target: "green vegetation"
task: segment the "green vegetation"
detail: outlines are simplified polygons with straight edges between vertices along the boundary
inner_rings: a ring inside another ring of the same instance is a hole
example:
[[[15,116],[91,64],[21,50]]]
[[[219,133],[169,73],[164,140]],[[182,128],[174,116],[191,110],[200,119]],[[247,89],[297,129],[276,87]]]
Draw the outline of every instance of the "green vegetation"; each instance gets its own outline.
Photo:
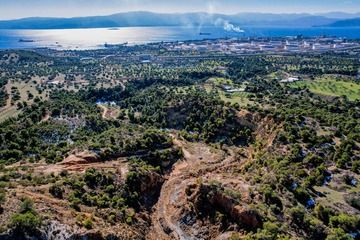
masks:
[[[307,88],[312,92],[318,94],[328,96],[334,96],[339,97],[346,96],[350,100],[354,101],[356,100],[360,100],[360,84],[354,82],[348,81],[335,80],[330,78],[321,79],[312,81],[301,81],[291,84],[291,87],[298,88]]]
[[[38,230],[38,228],[41,224],[41,219],[35,211],[33,207],[33,202],[29,199],[24,199],[21,204],[19,212],[15,214],[11,217],[11,220],[10,227],[13,228],[16,233],[22,235],[24,234],[26,237],[26,234],[32,235],[36,233]]]
[[[124,229],[142,239],[158,216],[152,216],[157,210],[167,215],[165,203],[177,205],[175,211],[181,213],[176,220],[185,229],[200,224],[214,232],[200,232],[199,238],[215,237],[216,233],[236,232],[230,238],[237,239],[245,235],[245,239],[348,239],[360,229],[358,187],[360,168],[360,125],[359,84],[356,78],[360,64],[356,56],[345,54],[311,54],[244,56],[214,56],[208,53],[205,58],[187,52],[173,53],[155,44],[94,51],[71,51],[47,52],[49,50],[1,52],[0,103],[3,107],[0,117],[0,222],[17,232],[32,236],[55,215],[64,223],[68,221],[82,231],[100,231],[104,228]],[[280,84],[282,77],[298,74],[304,81],[288,84]],[[139,63],[137,59],[145,54],[156,54],[160,57],[153,63]],[[27,199],[22,199],[20,210],[12,209],[21,196],[28,195],[36,200],[37,206]],[[116,114],[103,114],[105,105],[108,111],[117,110]]]
[[[242,107],[245,107],[252,104],[251,99],[250,101],[251,94],[244,92],[240,92],[228,94],[228,93],[221,92],[219,95],[221,100],[222,100],[225,102],[227,102],[234,105],[235,107],[238,105]]]
[[[226,85],[233,86],[234,83],[233,82],[231,79],[229,79],[217,77],[218,78],[210,78],[208,81],[216,85],[217,86]]]
[[[93,223],[91,219],[90,218],[86,218],[83,222],[83,226],[87,229],[92,229],[93,225]]]

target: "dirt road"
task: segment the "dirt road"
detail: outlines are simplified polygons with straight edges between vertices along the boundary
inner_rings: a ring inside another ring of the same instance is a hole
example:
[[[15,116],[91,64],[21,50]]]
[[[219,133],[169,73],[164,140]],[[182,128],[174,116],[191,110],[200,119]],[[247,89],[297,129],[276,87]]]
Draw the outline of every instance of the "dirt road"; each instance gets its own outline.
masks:
[[[226,153],[222,151],[201,143],[186,143],[176,139],[175,138],[174,143],[183,149],[184,156],[184,160],[179,162],[174,165],[173,170],[164,184],[162,188],[160,196],[152,214],[152,228],[147,236],[147,240],[164,239],[162,240],[173,239],[188,240],[197,239],[192,233],[187,231],[182,228],[180,220],[185,206],[187,202],[187,197],[185,193],[186,188],[189,184],[204,180],[208,180],[213,179],[231,184],[234,182],[228,174],[217,174],[217,172],[223,172],[223,168],[233,163],[236,159],[233,153]],[[242,184],[240,180],[237,184]]]

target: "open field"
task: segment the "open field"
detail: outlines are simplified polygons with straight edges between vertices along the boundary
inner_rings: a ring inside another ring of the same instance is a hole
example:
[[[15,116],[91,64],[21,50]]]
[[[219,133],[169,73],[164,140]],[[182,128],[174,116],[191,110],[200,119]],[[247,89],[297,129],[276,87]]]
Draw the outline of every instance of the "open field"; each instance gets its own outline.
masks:
[[[233,93],[229,94],[222,91],[220,94],[219,93],[221,99],[226,102],[230,102],[232,104],[238,103],[241,106],[246,106],[252,103],[251,102],[249,99],[249,93],[243,92]]]
[[[230,79],[223,78],[217,77],[212,77],[214,78],[210,78],[208,81],[216,85],[217,86],[223,85],[227,85],[231,86],[234,85],[233,81]]]
[[[305,87],[309,89],[311,92],[322,95],[333,96],[343,96],[343,95],[347,96],[350,100],[354,101],[355,100],[360,99],[360,84],[358,84],[353,82],[343,81],[339,81],[332,79],[327,78],[323,78],[313,81],[301,81],[293,83],[290,84],[291,87],[297,88],[301,87],[301,88]]]
[[[204,87],[205,89],[208,93],[212,91],[213,90],[217,90],[222,101],[223,100],[224,102],[228,102],[232,104],[238,103],[241,106],[246,106],[251,104],[251,100],[250,102],[249,97],[250,94],[246,92],[239,92],[231,93],[227,93],[221,89],[213,86],[209,84],[205,84]]]
[[[14,82],[10,82],[6,85],[6,89],[9,95],[9,98],[6,106],[0,109],[0,122],[2,122],[7,119],[11,117],[15,117],[22,111],[17,109],[17,107],[16,103],[21,102],[27,102],[28,104],[32,103],[34,98],[38,97],[41,99],[47,99],[48,95],[46,94],[49,94],[45,91],[40,94],[39,93],[36,89],[36,83],[31,82],[27,82],[15,81]],[[16,88],[18,91],[20,98],[19,100],[15,101],[13,105],[11,105],[12,96],[11,92],[12,88]],[[31,99],[27,98],[29,93],[33,95],[33,98],[33,99]]]
[[[0,111],[0,122],[2,122],[11,117],[16,117],[21,111],[16,108],[15,106],[12,106],[8,108],[3,109],[5,110]]]
[[[27,101],[28,103],[32,102],[32,101],[28,99],[28,93],[31,93],[34,97],[34,98],[38,96],[39,97],[44,99],[46,98],[46,94],[45,90],[41,95],[36,89],[36,84],[32,83],[20,82],[13,82],[15,83],[10,83],[10,90],[11,88],[11,87],[15,87],[19,90],[21,99],[19,100],[22,101]]]

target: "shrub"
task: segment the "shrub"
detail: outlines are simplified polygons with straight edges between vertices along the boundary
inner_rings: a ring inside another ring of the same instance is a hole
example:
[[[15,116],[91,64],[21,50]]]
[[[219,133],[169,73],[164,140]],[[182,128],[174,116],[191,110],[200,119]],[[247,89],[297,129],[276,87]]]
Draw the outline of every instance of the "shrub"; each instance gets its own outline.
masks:
[[[305,204],[306,204],[306,202],[310,199],[310,195],[309,194],[306,190],[301,187],[298,187],[294,192],[295,197],[300,203]]]
[[[307,216],[305,219],[304,229],[306,230],[307,234],[310,238],[311,239],[325,239],[326,237],[326,232],[325,227],[321,221],[313,217],[311,217]]]
[[[334,228],[336,229],[331,229],[331,230],[326,239],[327,240],[351,240],[353,239],[350,235],[345,233],[341,228]]]
[[[317,205],[315,208],[315,213],[317,217],[321,220],[327,225],[329,224],[330,218],[330,217],[334,215],[334,211],[331,208],[325,207],[321,205]]]
[[[30,199],[28,198],[24,198],[20,206],[20,213],[34,212],[33,205],[33,201]]]
[[[292,220],[292,223],[294,223],[300,226],[304,223],[305,212],[302,208],[298,207],[294,208],[292,208],[289,210],[289,214]]]
[[[67,170],[63,170],[60,172],[60,176],[63,177],[67,177],[69,174]]]
[[[129,225],[131,225],[133,221],[132,217],[130,216],[129,215],[126,219],[126,223]]]
[[[336,228],[340,228],[347,232],[356,231],[360,226],[360,218],[357,216],[352,216],[345,214],[339,214],[341,215],[331,217],[330,220],[330,224],[331,226]]]
[[[77,211],[81,211],[80,204],[81,204],[81,200],[78,198],[75,197],[71,199],[70,207],[71,207]]]
[[[6,195],[5,192],[0,191],[0,215],[3,211],[2,205],[5,203],[6,199]]]
[[[350,195],[345,198],[345,199],[348,204],[357,209],[360,210],[360,195]]]
[[[27,233],[34,233],[39,226],[40,228],[41,222],[41,221],[40,217],[31,212],[27,212],[25,213],[18,213],[13,215],[11,219],[11,223],[10,226],[17,231]]]
[[[356,160],[358,161],[354,161],[352,164],[352,171],[355,173],[359,174],[360,172],[360,160]]]
[[[92,229],[93,227],[93,223],[91,219],[90,218],[86,218],[83,222],[83,226],[87,229]]]
[[[21,204],[20,208],[19,213],[14,214],[11,218],[10,227],[14,229],[15,231],[23,234],[26,233],[32,234],[32,233],[36,232],[37,228],[41,226],[41,219],[38,215],[33,208],[33,203],[30,199],[26,198],[25,198]]]
[[[54,185],[52,185],[49,189],[49,193],[55,197],[61,199],[63,198],[63,195],[65,191],[64,190],[62,187],[56,184]]]
[[[277,195],[275,191],[270,188],[266,188],[264,191],[264,195],[265,201],[268,205],[275,204],[277,208],[277,211],[281,211],[283,209],[283,205],[281,200]]]

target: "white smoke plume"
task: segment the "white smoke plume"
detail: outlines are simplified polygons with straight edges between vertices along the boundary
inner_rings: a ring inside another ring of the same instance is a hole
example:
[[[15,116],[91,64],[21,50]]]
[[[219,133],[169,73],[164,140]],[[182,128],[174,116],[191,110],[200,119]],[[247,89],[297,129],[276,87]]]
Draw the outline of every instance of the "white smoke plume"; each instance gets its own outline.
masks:
[[[223,27],[224,30],[230,32],[244,33],[245,31],[238,26],[236,26],[232,24],[227,20],[221,19],[223,18],[219,18],[215,21],[215,25],[219,27]]]

